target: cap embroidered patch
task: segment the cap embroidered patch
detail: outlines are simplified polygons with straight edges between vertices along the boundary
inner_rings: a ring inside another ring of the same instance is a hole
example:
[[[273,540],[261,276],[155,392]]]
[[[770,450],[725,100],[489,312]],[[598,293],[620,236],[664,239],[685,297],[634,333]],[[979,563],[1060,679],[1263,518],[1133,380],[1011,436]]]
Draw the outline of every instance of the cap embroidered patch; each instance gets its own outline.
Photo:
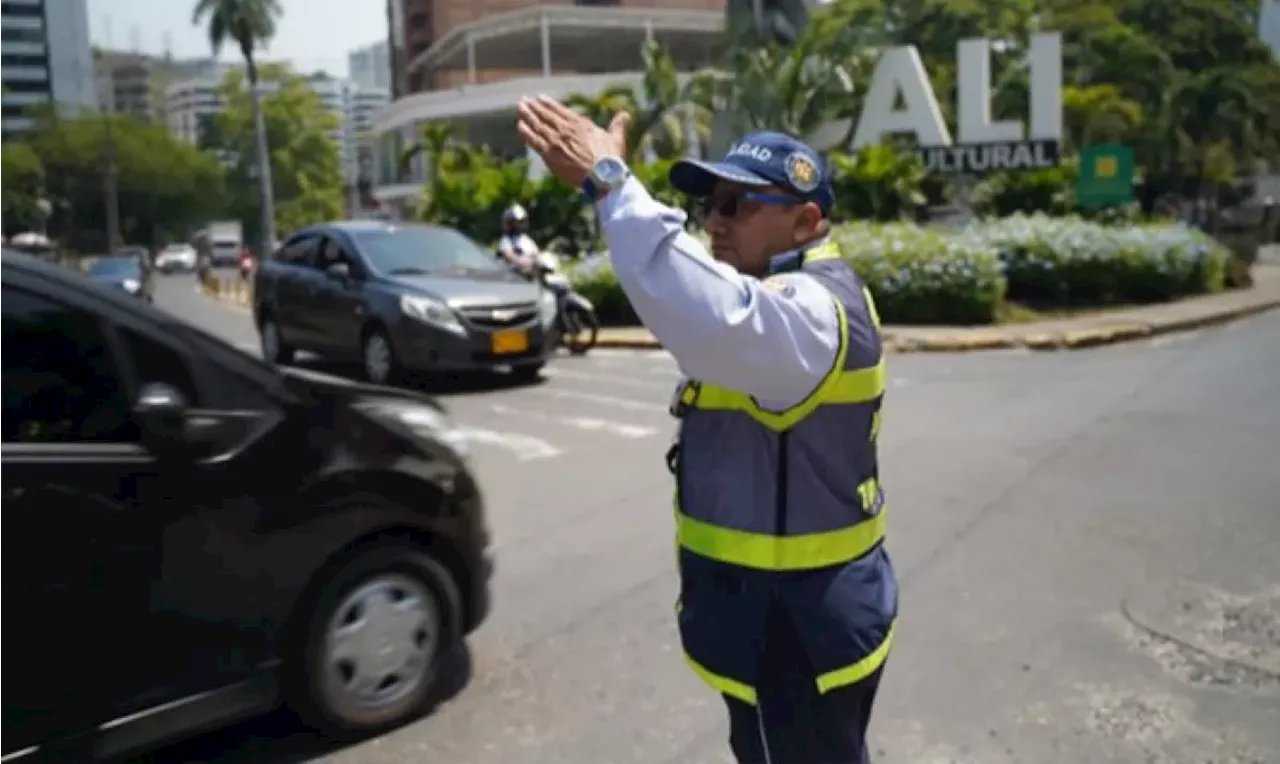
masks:
[[[784,297],[791,298],[795,296],[796,292],[796,288],[794,284],[783,278],[775,276],[764,279],[763,284],[764,288],[777,293]]]
[[[794,152],[787,157],[785,164],[785,171],[788,179],[795,189],[803,193],[808,193],[814,190],[820,182],[818,169],[810,158],[802,152]]]

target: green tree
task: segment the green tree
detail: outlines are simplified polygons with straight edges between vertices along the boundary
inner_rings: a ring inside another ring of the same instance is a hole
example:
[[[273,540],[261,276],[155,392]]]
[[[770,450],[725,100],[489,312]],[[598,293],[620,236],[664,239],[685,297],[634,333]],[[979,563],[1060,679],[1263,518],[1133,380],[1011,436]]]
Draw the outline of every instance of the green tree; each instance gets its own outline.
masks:
[[[117,181],[122,238],[131,243],[157,245],[186,236],[210,218],[221,214],[226,201],[223,168],[216,158],[172,136],[164,127],[145,124],[125,115],[113,116],[111,133],[116,145]],[[30,149],[44,168],[46,197],[51,203],[52,214],[48,226],[49,235],[80,251],[100,251],[105,248],[104,159],[108,137],[105,119],[98,116],[71,120],[45,116],[28,138]]]
[[[40,202],[44,197],[44,167],[39,157],[28,143],[7,140],[0,151],[0,166],[2,170],[0,185],[3,189],[2,202],[3,232],[7,237],[20,232],[42,229],[46,219],[40,208]]]
[[[704,144],[710,135],[711,116],[710,101],[711,73],[697,73],[682,83],[674,60],[666,49],[656,42],[650,41],[642,49],[644,75],[639,87],[624,85],[610,87],[593,96],[575,95],[566,100],[566,104],[601,125],[606,125],[615,113],[626,111],[632,115],[626,138],[627,160],[635,165],[648,157],[665,158],[684,155],[695,141]]]
[[[258,86],[261,80],[256,56],[259,49],[269,43],[276,31],[276,22],[282,12],[279,0],[196,0],[192,20],[194,25],[207,24],[208,37],[215,56],[228,41],[234,42],[243,57],[250,86],[248,101],[255,139],[255,154],[258,172],[261,248],[263,256],[272,251],[274,238],[273,226],[275,221],[273,190],[268,132],[262,112]]]
[[[218,89],[226,107],[213,119],[205,141],[208,149],[225,159],[229,169],[229,187],[233,192],[233,213],[242,221],[260,220],[261,203],[246,192],[261,176],[256,154],[256,122],[261,119],[268,144],[273,147],[267,174],[273,180],[271,195],[275,201],[272,229],[287,233],[305,225],[341,217],[343,205],[343,179],[339,149],[332,136],[339,126],[336,116],[327,109],[306,79],[279,65],[268,65],[259,69],[261,98],[252,98],[243,72],[232,71]]]

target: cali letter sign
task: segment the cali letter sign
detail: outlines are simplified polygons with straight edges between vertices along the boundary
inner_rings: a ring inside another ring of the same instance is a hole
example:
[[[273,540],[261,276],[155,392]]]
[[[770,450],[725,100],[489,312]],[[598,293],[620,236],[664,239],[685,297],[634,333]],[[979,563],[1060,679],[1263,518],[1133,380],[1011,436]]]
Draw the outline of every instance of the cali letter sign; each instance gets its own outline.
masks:
[[[1062,105],[1062,56],[1060,32],[1033,35],[1028,48],[1029,84],[1029,112],[1026,123],[1020,120],[993,120],[991,112],[991,41],[987,39],[961,40],[957,45],[957,66],[956,141],[947,128],[916,47],[906,46],[886,50],[878,60],[851,145],[855,148],[878,143],[891,134],[913,134],[921,160],[932,173],[981,174],[994,171],[1043,168],[1057,165],[1063,130]],[[902,108],[894,108],[900,100]]]

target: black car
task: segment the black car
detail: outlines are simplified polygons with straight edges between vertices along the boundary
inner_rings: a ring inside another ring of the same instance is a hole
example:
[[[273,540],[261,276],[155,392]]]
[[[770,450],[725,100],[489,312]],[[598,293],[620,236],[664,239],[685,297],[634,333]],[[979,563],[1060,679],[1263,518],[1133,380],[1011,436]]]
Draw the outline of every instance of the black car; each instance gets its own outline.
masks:
[[[556,348],[555,295],[506,268],[467,237],[450,229],[421,225],[404,225],[375,221],[348,221],[307,228],[291,236],[274,256],[258,265],[254,282],[254,308],[264,358],[275,363],[290,364],[296,350],[311,351],[338,361],[360,360],[367,378],[374,383],[392,382],[401,371],[486,369],[509,366],[522,376],[534,378]]]
[[[97,259],[90,267],[88,273],[89,277],[96,282],[117,288],[133,296],[151,302],[154,298],[154,283],[152,270],[136,255],[117,255]]]
[[[3,282],[3,751],[5,759],[84,761],[115,755],[288,704],[327,734],[363,734],[404,722],[426,707],[449,659],[488,613],[490,565],[482,499],[455,431],[430,398],[301,370],[278,370],[142,302],[92,286],[68,270],[6,251],[0,272]]]

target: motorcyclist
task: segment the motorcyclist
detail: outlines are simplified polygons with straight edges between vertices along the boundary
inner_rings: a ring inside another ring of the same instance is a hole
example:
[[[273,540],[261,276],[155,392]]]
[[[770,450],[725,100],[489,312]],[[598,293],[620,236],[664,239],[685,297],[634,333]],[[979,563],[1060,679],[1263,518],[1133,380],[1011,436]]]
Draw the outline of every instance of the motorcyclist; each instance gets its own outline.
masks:
[[[527,211],[519,204],[513,204],[504,211],[502,218],[502,234],[497,246],[497,255],[522,273],[531,273],[540,249],[527,233],[529,218]]]

